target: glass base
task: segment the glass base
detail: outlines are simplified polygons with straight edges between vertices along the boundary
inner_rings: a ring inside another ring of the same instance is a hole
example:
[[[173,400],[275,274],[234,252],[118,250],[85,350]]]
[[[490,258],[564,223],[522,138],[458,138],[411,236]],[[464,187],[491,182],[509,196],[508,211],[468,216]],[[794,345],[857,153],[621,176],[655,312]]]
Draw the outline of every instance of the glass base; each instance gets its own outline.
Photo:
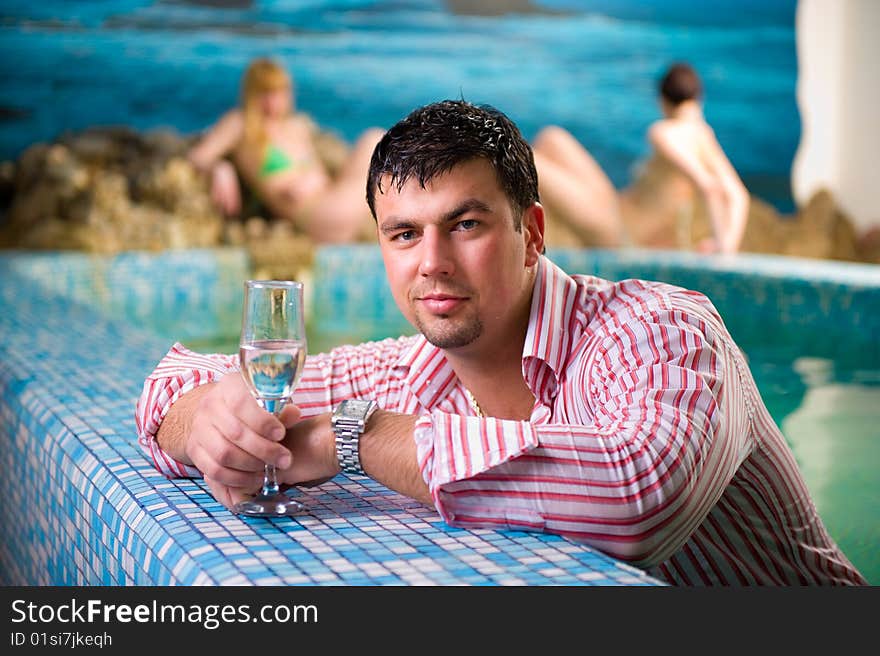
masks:
[[[299,515],[307,512],[307,506],[284,494],[279,493],[274,495],[258,495],[252,499],[240,502],[232,510],[237,514],[253,517],[275,517]]]

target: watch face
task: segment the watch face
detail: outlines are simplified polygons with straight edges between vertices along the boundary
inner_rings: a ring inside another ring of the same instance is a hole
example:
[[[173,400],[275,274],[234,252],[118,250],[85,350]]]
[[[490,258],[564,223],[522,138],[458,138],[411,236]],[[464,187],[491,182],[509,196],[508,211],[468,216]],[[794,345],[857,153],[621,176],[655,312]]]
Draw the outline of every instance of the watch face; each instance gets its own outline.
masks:
[[[341,418],[361,420],[365,415],[373,404],[373,401],[367,400],[350,399],[343,402],[339,405],[334,413],[334,418]]]
[[[343,410],[345,414],[351,416],[362,417],[367,412],[373,401],[365,400],[347,400]]]

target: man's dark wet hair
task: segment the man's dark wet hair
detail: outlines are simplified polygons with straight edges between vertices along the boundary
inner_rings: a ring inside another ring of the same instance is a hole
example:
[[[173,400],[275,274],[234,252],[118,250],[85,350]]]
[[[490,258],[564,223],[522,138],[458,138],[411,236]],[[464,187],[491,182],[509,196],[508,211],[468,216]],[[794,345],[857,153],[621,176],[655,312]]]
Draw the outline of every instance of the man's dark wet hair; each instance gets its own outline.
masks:
[[[477,158],[484,158],[493,165],[501,187],[510,201],[515,213],[515,227],[520,231],[522,211],[539,201],[537,173],[531,148],[514,123],[503,113],[490,105],[475,105],[463,100],[444,100],[416,109],[386,132],[375,148],[371,159],[367,183],[367,201],[375,220],[375,195],[382,192],[383,177],[388,176],[386,183],[397,187],[398,191],[411,179],[416,179],[423,189],[428,182],[461,164]]]
[[[699,76],[691,66],[685,63],[675,63],[669,68],[660,81],[659,88],[661,96],[674,106],[691,99],[699,99],[703,92],[702,83]]]

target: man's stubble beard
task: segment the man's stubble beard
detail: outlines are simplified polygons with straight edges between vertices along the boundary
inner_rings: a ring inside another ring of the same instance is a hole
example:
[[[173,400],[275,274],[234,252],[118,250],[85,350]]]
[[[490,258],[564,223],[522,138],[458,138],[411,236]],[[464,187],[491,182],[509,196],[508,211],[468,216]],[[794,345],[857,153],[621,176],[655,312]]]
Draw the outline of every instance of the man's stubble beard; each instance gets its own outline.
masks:
[[[458,348],[469,345],[482,335],[483,325],[478,317],[459,325],[444,326],[432,329],[425,325],[417,315],[415,319],[416,328],[425,338],[428,342],[440,349],[447,349]]]

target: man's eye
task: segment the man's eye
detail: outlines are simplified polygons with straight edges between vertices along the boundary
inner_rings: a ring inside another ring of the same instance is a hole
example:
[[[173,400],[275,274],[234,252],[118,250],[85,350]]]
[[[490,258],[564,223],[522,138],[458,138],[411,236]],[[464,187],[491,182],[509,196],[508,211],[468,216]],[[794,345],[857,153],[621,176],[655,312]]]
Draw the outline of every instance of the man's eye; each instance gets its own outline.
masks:
[[[478,223],[476,220],[470,219],[464,219],[456,224],[456,229],[467,230],[471,230],[477,227]]]
[[[396,234],[392,239],[396,241],[409,241],[415,238],[415,231],[411,230],[407,230]]]

